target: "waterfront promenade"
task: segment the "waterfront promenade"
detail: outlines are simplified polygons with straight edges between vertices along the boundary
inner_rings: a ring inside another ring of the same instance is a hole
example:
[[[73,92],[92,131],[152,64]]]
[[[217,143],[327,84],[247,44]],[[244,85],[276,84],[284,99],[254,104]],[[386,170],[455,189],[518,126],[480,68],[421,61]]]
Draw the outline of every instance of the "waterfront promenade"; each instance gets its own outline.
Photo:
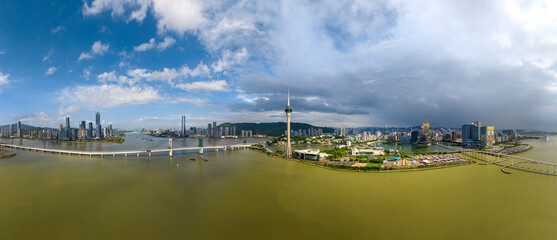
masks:
[[[132,156],[135,155],[138,157],[143,155],[147,155],[150,157],[152,153],[160,153],[167,152],[172,156],[172,152],[179,151],[191,151],[196,150],[201,153],[205,150],[223,151],[236,150],[248,148],[252,145],[250,144],[241,144],[233,145],[217,146],[195,147],[170,148],[162,149],[131,150],[117,151],[82,151],[74,150],[54,149],[31,147],[1,143],[0,142],[0,147],[15,149],[47,153],[60,154],[74,155],[83,156],[102,156],[100,157],[109,156],[123,156],[127,157],[128,155]]]

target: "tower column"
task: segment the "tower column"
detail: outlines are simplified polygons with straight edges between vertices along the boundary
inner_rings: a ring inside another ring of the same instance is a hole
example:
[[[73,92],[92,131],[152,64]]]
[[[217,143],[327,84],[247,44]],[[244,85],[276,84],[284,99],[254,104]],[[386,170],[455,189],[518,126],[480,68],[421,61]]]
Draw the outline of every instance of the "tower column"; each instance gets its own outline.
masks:
[[[290,131],[291,133],[290,126],[290,117],[293,110],[291,106],[290,105],[290,95],[288,90],[288,100],[287,105],[285,109],[285,111],[287,119],[287,143],[285,156],[287,157],[291,157],[291,153],[292,151],[291,146]]]
[[[169,150],[170,148],[169,155],[171,157],[173,157],[173,149],[172,151],[173,147],[173,142],[171,138],[169,138]]]

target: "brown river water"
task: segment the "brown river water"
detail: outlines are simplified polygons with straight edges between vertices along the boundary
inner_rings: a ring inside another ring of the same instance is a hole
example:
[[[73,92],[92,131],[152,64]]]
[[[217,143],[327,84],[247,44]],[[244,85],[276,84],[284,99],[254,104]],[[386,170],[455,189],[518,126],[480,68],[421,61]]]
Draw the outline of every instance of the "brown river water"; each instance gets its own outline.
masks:
[[[164,154],[147,157],[116,157],[94,158],[20,151],[14,151],[18,156],[0,160],[0,239],[346,239],[555,239],[557,235],[557,177],[518,171],[507,174],[501,173],[500,166],[475,164],[444,169],[393,173],[364,173],[335,171],[268,156],[259,152],[247,149],[227,152],[211,152],[204,155],[209,161],[189,160],[189,156],[198,157],[196,152],[176,153],[173,159]],[[166,147],[168,139],[143,142],[144,135],[129,134],[125,144],[74,144],[23,140],[20,144],[76,149],[100,149],[113,150],[134,147],[136,149]],[[534,159],[557,162],[557,141],[530,140],[535,149],[518,155]],[[175,146],[195,146],[197,139],[174,140]],[[206,144],[220,145],[222,140]],[[0,141],[16,143],[5,139]]]

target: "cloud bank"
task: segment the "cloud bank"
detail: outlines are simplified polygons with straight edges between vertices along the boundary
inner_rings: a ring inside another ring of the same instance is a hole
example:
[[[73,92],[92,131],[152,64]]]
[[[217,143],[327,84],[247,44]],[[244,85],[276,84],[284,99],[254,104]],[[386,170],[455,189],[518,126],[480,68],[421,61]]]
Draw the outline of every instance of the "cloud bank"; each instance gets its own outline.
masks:
[[[286,89],[290,88],[293,96],[292,105],[301,118],[306,113],[338,115],[336,125],[414,125],[427,120],[435,126],[457,126],[477,119],[504,128],[534,127],[556,128],[557,114],[557,17],[557,3],[550,1],[419,1],[332,1],[328,0],[304,2],[290,0],[270,1],[130,1],[95,0],[90,4],[84,3],[83,15],[94,15],[108,10],[114,17],[140,22],[151,12],[156,20],[159,34],[170,33],[198,38],[209,53],[223,55],[222,61],[211,64],[211,70],[217,72],[226,67],[228,62],[241,62],[234,76],[234,87],[243,90],[237,97],[248,101],[228,104],[228,109],[233,112],[271,112],[284,108]],[[169,68],[160,73],[172,80],[181,70]],[[243,48],[249,60],[236,61],[237,57],[243,58]],[[255,100],[245,96],[267,96]]]

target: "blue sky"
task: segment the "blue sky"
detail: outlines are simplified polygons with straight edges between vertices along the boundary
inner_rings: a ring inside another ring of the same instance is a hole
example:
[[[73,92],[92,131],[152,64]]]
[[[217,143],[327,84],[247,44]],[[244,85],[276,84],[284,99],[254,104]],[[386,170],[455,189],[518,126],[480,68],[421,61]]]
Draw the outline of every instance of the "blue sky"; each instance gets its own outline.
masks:
[[[100,111],[104,122],[122,128],[155,127],[180,127],[180,115],[185,114],[191,126],[205,126],[209,122],[258,122],[283,121],[287,88],[291,89],[294,121],[326,126],[409,126],[428,120],[435,126],[455,126],[476,120],[503,128],[533,128],[556,129],[557,115],[557,19],[554,13],[557,8],[551,1],[389,1],[295,1],[291,0],[269,1],[125,0],[51,1],[8,1],[0,1],[0,124],[17,121],[40,126],[57,126],[68,114],[74,123],[83,120],[94,120],[95,111]]]

